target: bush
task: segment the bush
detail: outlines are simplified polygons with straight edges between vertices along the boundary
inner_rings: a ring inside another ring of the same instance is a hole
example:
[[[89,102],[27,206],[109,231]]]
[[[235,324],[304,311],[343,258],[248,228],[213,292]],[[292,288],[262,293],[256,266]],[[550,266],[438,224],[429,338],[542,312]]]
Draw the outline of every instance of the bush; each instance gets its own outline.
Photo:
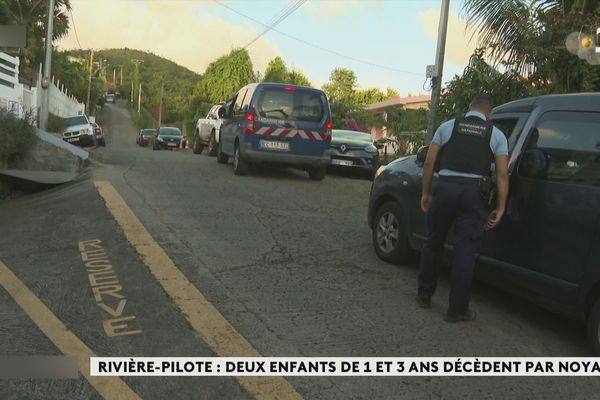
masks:
[[[0,110],[0,168],[6,168],[10,166],[19,159],[23,157],[35,142],[36,137],[34,128],[26,121],[30,118],[26,115],[23,120],[4,110]]]
[[[64,130],[64,119],[59,117],[52,114],[48,114],[47,130],[48,132],[62,134]]]
[[[133,122],[137,129],[156,128],[158,127],[158,123],[153,118],[147,110],[142,108],[140,114],[136,110],[130,109],[130,114],[132,118]]]

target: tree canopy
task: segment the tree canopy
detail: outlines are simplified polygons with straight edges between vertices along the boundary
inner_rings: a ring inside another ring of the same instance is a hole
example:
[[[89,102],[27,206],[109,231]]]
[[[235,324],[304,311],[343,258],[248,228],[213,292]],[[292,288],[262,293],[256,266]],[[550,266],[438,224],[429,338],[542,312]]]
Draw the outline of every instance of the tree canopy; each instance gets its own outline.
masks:
[[[479,38],[479,43],[493,63],[502,64],[509,70],[513,70],[533,81],[543,82],[549,92],[558,93],[600,90],[600,72],[599,68],[567,51],[565,44],[568,35],[573,32],[594,33],[600,22],[600,0],[514,0],[508,1],[486,0],[465,0],[463,11],[466,16],[473,33]]]
[[[32,79],[36,74],[39,64],[43,61],[44,51],[45,30],[47,17],[47,2],[42,0],[0,0],[0,24],[11,24],[26,25],[27,45],[21,52],[21,57],[20,74],[23,79]],[[54,19],[53,40],[57,40],[65,36],[69,30],[69,21],[68,14],[71,8],[70,0],[56,0],[54,7]]]
[[[243,86],[254,81],[253,66],[247,51],[244,49],[236,49],[214,61],[207,68],[202,79],[196,88],[195,94],[200,100],[215,103],[226,100],[232,96]]]

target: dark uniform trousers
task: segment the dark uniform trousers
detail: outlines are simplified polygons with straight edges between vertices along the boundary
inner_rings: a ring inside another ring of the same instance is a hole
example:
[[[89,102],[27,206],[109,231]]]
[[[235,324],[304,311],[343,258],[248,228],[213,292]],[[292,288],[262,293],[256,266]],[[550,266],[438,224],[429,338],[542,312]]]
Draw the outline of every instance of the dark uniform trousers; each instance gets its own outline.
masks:
[[[488,213],[487,203],[481,193],[479,186],[474,184],[449,182],[440,180],[435,187],[431,203],[426,216],[427,233],[422,252],[419,279],[418,296],[432,297],[436,289],[439,270],[443,261],[444,246],[447,234],[454,223],[454,252],[452,266],[448,314],[456,315],[465,313],[468,308],[477,248],[484,231],[484,226]]]

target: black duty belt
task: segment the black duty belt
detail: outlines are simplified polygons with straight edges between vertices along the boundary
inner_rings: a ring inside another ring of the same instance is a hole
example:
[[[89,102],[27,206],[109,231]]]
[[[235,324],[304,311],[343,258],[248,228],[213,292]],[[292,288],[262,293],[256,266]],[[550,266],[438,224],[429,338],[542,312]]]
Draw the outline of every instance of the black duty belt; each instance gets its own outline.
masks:
[[[480,185],[482,178],[468,177],[461,176],[457,176],[439,175],[439,177],[440,181],[464,184]]]

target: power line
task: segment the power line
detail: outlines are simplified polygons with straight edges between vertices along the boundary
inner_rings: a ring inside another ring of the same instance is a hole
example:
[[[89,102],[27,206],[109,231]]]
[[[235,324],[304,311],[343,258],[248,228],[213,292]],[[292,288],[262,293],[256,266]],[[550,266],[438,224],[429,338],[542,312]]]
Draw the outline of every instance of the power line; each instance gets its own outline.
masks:
[[[284,9],[278,19],[272,22],[267,22],[267,28],[246,45],[244,48],[248,47],[258,40],[258,39],[271,30],[295,11],[308,0],[298,0],[293,4]],[[273,16],[272,21],[274,17]]]
[[[79,40],[77,31],[75,21],[73,16],[72,9],[69,9],[69,14],[70,12],[71,19],[73,23],[73,27],[76,38],[77,43],[81,51],[82,49],[82,47]]]
[[[272,28],[271,30],[280,34],[309,46],[338,56],[344,58],[360,63],[384,69],[411,75],[422,77],[423,73],[418,73],[401,70],[391,67],[382,65],[343,54],[334,50],[328,49],[302,39],[296,37],[277,29]],[[218,0],[212,0],[217,4],[247,19],[266,27],[269,27],[262,22],[254,18],[240,12]]]

